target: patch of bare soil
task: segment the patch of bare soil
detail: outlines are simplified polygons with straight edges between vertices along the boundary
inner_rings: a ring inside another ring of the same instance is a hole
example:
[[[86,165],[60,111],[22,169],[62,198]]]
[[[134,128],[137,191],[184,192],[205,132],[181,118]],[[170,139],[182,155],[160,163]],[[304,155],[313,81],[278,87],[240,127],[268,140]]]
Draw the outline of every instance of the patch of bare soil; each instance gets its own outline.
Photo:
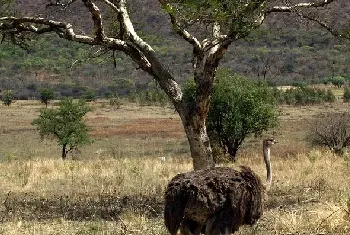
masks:
[[[146,135],[152,137],[180,137],[184,135],[184,131],[182,126],[180,120],[173,119],[167,118],[160,118],[156,119],[140,119],[118,126],[105,126],[94,130],[90,132],[90,135],[96,137],[106,137],[116,135],[125,136]]]

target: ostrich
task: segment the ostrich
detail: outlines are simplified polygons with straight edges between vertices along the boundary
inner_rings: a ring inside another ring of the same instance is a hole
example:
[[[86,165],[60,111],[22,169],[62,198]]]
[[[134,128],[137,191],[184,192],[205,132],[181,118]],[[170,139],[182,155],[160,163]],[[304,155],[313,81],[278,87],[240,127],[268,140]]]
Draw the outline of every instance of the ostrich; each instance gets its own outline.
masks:
[[[262,215],[263,211],[263,200],[265,188],[260,178],[248,167],[244,166],[240,166],[240,171],[229,167],[218,167],[179,174],[174,177],[168,184],[165,194],[165,203],[164,218],[166,227],[171,235],[176,235],[179,228],[182,235],[199,235],[202,233],[208,235],[231,234],[238,230],[240,226],[246,224],[251,225],[255,224]],[[263,152],[267,173],[266,190],[270,188],[272,179],[270,159],[270,147],[277,142],[272,137],[263,141]]]

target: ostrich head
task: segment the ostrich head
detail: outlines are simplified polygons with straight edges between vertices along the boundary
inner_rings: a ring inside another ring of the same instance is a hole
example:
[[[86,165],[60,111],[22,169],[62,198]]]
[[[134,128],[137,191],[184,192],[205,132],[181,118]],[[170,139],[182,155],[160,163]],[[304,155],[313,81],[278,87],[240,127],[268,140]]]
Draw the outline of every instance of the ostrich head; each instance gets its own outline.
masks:
[[[267,175],[266,185],[266,189],[269,190],[271,185],[272,179],[271,165],[270,156],[270,147],[276,143],[278,142],[273,139],[275,138],[268,138],[263,141],[263,149],[264,159],[266,167]]]

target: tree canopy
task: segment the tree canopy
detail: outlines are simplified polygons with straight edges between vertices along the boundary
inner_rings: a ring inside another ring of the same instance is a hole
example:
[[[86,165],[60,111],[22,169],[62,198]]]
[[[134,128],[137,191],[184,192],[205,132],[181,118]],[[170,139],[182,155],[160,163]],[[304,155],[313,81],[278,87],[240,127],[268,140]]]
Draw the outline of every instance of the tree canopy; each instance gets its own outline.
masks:
[[[66,159],[68,153],[73,150],[77,149],[79,146],[90,143],[90,139],[88,133],[88,129],[83,119],[87,112],[91,111],[91,109],[85,101],[81,100],[77,102],[73,101],[73,99],[65,99],[60,101],[58,110],[57,108],[48,109],[46,108],[41,110],[39,117],[32,121],[32,125],[34,125],[38,128],[41,138],[47,137],[50,138],[55,138],[62,147],[62,159]]]

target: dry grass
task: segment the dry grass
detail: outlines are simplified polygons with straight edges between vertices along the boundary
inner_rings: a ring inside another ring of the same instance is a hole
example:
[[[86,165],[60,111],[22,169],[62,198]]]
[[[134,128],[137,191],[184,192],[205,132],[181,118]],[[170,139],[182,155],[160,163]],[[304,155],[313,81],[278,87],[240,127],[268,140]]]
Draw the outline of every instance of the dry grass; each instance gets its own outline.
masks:
[[[1,129],[0,138],[0,201],[0,217],[1,221],[0,234],[167,234],[162,221],[163,200],[162,196],[168,180],[178,173],[191,170],[191,163],[186,139],[178,118],[172,110],[154,107],[140,107],[128,105],[114,111],[103,103],[93,103],[94,111],[88,115],[87,121],[95,138],[95,143],[82,148],[82,152],[74,155],[75,160],[62,161],[59,157],[60,150],[54,140],[41,142],[35,130],[30,126],[30,122],[38,113],[39,105],[31,102],[16,102],[12,107],[1,107],[0,116]],[[281,126],[275,130],[275,135],[279,142],[272,151],[274,176],[272,189],[268,194],[264,216],[256,227],[242,227],[237,234],[350,234],[350,161],[336,157],[329,152],[309,148],[304,140],[307,123],[318,112],[337,110],[347,108],[344,104],[339,103],[331,106],[294,108],[282,106]],[[236,165],[249,165],[263,178],[265,173],[261,155],[261,140],[249,139],[242,150]]]

